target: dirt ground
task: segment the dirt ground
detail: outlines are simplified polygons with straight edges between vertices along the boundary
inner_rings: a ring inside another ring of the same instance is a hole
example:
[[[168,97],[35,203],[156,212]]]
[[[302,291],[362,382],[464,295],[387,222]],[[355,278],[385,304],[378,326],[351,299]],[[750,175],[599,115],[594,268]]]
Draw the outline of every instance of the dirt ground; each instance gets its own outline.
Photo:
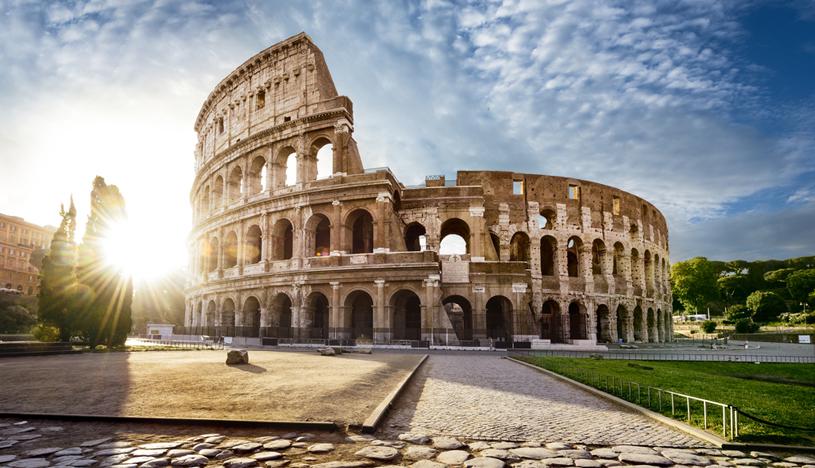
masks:
[[[360,424],[421,358],[416,355],[381,354],[325,357],[312,353],[304,353],[250,350],[250,365],[225,366],[226,350],[216,351],[162,351],[44,356],[0,359],[0,411],[174,417],[217,418],[298,421],[332,421],[344,424]]]

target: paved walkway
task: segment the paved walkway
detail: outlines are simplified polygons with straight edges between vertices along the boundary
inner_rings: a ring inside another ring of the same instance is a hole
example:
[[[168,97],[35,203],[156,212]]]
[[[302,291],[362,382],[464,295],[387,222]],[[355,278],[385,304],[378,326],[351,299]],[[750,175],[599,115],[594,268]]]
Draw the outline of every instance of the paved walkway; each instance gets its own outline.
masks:
[[[384,430],[393,433],[409,432],[430,435],[443,435],[492,440],[559,442],[606,445],[623,444],[673,446],[705,446],[704,442],[563,382],[513,362],[494,356],[440,355],[435,354],[430,357],[391,413]]]

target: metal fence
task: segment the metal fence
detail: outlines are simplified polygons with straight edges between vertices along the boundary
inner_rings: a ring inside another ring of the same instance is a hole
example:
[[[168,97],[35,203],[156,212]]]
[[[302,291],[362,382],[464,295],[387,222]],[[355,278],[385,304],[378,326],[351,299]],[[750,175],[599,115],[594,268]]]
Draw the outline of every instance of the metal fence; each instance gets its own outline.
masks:
[[[200,340],[174,340],[160,339],[144,338],[140,337],[133,337],[128,339],[130,345],[137,345],[142,344],[146,346],[159,346],[188,349],[194,349],[198,350],[203,349],[224,349],[224,344],[222,339],[205,336],[202,336]]]
[[[513,349],[511,353],[527,356],[543,356],[582,358],[595,358],[600,357],[604,359],[656,361],[704,361],[727,362],[751,362],[774,363],[815,363],[815,356],[811,356],[744,354],[694,353],[690,352],[667,350],[663,352],[650,352],[641,350],[623,351],[595,351],[543,350],[525,350]]]

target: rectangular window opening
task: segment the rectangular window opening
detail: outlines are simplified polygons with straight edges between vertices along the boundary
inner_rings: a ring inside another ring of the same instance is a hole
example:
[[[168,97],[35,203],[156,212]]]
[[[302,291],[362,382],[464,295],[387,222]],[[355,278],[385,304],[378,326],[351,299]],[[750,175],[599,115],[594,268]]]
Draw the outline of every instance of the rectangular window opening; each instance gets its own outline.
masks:
[[[579,186],[570,184],[568,188],[568,198],[574,200],[579,200],[580,198],[580,188]]]
[[[620,215],[621,211],[620,204],[620,198],[615,196],[614,198],[613,196],[613,204],[612,209],[613,215]]]
[[[522,195],[524,192],[524,182],[521,180],[514,180],[513,183],[513,194],[516,195]]]

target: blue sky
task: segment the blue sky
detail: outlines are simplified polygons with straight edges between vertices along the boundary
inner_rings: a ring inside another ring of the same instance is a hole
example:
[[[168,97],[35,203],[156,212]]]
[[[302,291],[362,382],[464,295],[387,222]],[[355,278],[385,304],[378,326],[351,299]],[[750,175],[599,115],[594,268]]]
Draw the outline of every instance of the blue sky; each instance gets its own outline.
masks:
[[[193,122],[203,100],[222,77],[257,51],[304,30],[324,52],[339,92],[354,100],[356,137],[367,167],[390,166],[405,184],[419,183],[428,174],[454,174],[456,170],[489,168],[580,177],[623,188],[651,201],[669,218],[672,262],[699,255],[720,259],[777,258],[815,254],[815,2],[687,1],[513,1],[454,2],[429,1],[240,2],[120,1],[36,2],[0,0],[0,199],[0,211],[54,224],[59,203],[74,192],[82,211],[93,176],[98,173],[122,188],[134,219],[153,230],[154,242],[173,243],[183,261],[184,240],[189,227],[188,193],[193,172]]]

